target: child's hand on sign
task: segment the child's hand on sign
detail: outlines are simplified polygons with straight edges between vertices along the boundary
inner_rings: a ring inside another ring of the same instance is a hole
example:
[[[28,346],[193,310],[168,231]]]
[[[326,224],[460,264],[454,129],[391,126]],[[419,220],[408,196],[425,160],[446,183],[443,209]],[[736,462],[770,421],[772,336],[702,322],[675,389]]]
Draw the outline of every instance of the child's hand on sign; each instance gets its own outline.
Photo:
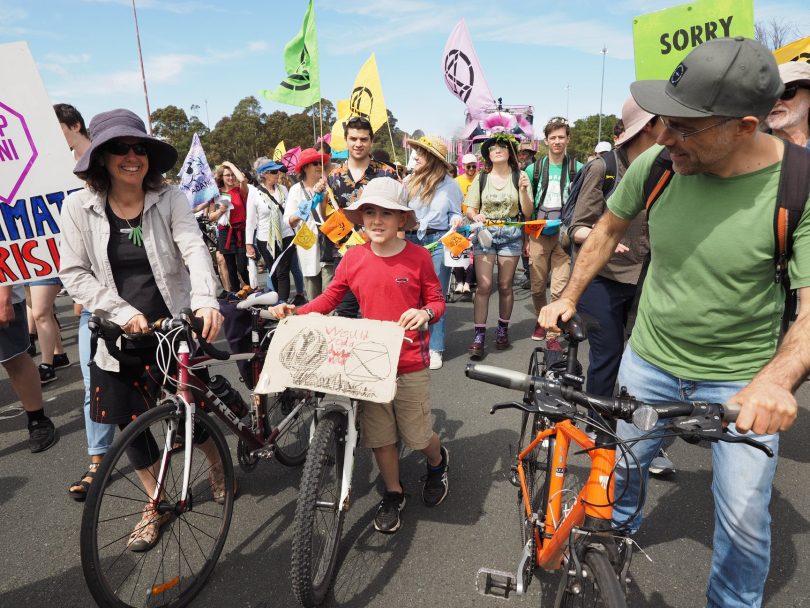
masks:
[[[287,303],[283,303],[267,309],[271,316],[279,320],[283,319],[289,315],[295,315],[296,306]]]

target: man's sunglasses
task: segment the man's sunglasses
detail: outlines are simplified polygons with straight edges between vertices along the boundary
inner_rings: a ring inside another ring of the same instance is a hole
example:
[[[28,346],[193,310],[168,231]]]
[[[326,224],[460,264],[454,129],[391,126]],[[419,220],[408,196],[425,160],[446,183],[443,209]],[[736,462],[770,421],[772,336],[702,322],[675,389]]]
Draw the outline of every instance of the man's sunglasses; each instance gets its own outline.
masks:
[[[780,98],[783,102],[794,98],[800,88],[807,88],[809,87],[804,87],[796,83],[792,84],[786,85],[783,93]]]
[[[477,168],[477,164],[468,164],[463,166],[468,169],[472,169]]]
[[[147,144],[143,142],[127,143],[120,141],[111,141],[105,147],[105,151],[116,156],[125,156],[131,149],[137,156],[146,156],[148,151]]]

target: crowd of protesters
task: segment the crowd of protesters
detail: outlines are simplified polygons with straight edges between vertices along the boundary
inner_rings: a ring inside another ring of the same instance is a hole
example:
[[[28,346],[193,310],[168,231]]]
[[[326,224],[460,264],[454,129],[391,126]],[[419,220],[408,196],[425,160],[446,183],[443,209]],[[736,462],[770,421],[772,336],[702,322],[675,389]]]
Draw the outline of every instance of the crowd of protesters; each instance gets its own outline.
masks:
[[[361,255],[350,255],[318,229],[335,209],[347,209],[360,235],[364,224],[370,265],[385,273],[381,258],[406,254],[426,266],[428,249],[433,272],[418,279],[448,295],[452,271],[458,294],[472,294],[472,307],[459,307],[474,323],[468,354],[478,360],[486,354],[490,295],[499,293],[494,349],[506,350],[514,339],[543,340],[545,349],[562,351],[558,323],[578,311],[599,320],[590,337],[587,391],[613,395],[618,382],[643,399],[735,401],[744,408],[733,433],[752,431],[776,450],[779,435],[796,417],[795,389],[808,371],[807,306],[777,347],[782,310],[773,276],[773,206],[785,145],[810,149],[810,63],[790,62],[778,67],[761,45],[745,39],[721,39],[702,44],[687,57],[669,81],[634,82],[611,143],[598,141],[585,166],[568,152],[571,128],[563,117],[552,117],[542,128],[547,154],[538,155],[536,142],[520,142],[508,130],[496,130],[454,162],[443,139],[429,135],[408,141],[410,170],[373,151],[374,133],[367,119],[354,116],[344,125],[349,159],[335,166],[326,143],[301,151],[290,187],[281,184],[288,168],[263,156],[254,161],[252,175],[226,160],[214,170],[220,196],[194,211],[217,226],[215,265],[184,195],[162,178],[178,158],[173,146],[149,135],[139,117],[124,109],[95,115],[87,130],[77,110],[63,103],[54,107],[86,188],[66,199],[62,212],[60,277],[0,290],[2,362],[28,415],[31,452],[44,451],[56,442],[58,432],[43,410],[41,386],[56,381],[56,370],[70,364],[62,346],[53,304],[63,287],[75,302],[80,321],[79,342],[89,466],[68,492],[82,501],[115,432],[155,402],[159,381],[146,366],[121,366],[100,343],[91,364],[87,317],[98,310],[130,334],[145,333],[149,322],[190,306],[203,321],[205,336],[215,338],[223,321],[218,299],[243,298],[260,285],[250,272],[251,263],[264,266],[264,287],[280,294],[280,317],[302,306],[355,318],[364,315],[363,300],[380,315],[372,285],[359,277]],[[776,460],[717,444],[715,449],[715,559],[707,595],[711,606],[758,605],[768,567],[770,487]],[[443,367],[447,318],[431,291],[431,305],[415,300],[397,314],[410,331],[424,320],[431,323],[430,342],[409,348],[409,372]],[[381,531],[396,532],[404,499],[386,434],[385,446],[374,446],[391,497],[381,503]],[[421,439],[408,444],[425,452],[435,488],[428,504],[440,504],[447,492],[448,452],[426,425]],[[810,227],[804,213],[796,231],[787,273],[806,301],[810,296]],[[510,335],[517,270],[522,258],[537,322],[527,336]],[[662,150],[668,151],[676,175],[652,210],[643,211],[645,179]],[[472,266],[447,268],[442,237],[469,225]],[[164,517],[146,508],[128,543],[131,551],[149,550],[157,541]],[[524,222],[557,220],[575,181],[582,180],[572,223],[562,230],[523,231]],[[655,472],[661,441],[642,441],[627,424],[619,430],[637,443],[641,473]],[[129,457],[150,495],[154,449],[148,443],[134,446]],[[616,509],[618,518],[633,516],[639,488],[631,486]],[[147,337],[130,347],[149,366],[156,344]],[[743,253],[728,253],[728,246],[744,230],[749,244]],[[221,465],[211,460],[211,485],[222,495]],[[318,238],[310,248],[292,241],[305,228]],[[368,183],[381,178],[379,198],[362,198]],[[209,438],[200,433],[194,440],[214,459]],[[729,69],[743,60],[760,72]],[[628,483],[628,474],[619,469],[617,486]],[[576,263],[563,244],[569,238]],[[37,343],[42,361],[34,366]]]

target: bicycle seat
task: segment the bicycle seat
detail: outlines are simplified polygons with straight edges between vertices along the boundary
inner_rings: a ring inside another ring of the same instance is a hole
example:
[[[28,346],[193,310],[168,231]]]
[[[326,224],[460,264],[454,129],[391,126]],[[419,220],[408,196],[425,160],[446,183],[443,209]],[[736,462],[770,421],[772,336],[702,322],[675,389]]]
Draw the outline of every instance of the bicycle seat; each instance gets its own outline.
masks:
[[[247,309],[254,306],[272,306],[278,304],[278,294],[272,290],[264,293],[256,293],[252,294],[237,304],[237,309]]]

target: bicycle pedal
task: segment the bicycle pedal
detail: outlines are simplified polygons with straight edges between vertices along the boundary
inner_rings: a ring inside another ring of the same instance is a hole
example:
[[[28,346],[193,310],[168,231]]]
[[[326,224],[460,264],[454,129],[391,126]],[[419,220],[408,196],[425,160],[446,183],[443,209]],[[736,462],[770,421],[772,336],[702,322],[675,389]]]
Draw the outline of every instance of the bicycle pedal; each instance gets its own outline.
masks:
[[[269,447],[260,448],[256,450],[251,454],[256,457],[262,459],[272,459],[274,456],[275,446],[267,446]]]
[[[502,599],[510,599],[510,595],[517,591],[516,577],[513,573],[486,568],[480,568],[476,576],[476,588],[479,594]]]

